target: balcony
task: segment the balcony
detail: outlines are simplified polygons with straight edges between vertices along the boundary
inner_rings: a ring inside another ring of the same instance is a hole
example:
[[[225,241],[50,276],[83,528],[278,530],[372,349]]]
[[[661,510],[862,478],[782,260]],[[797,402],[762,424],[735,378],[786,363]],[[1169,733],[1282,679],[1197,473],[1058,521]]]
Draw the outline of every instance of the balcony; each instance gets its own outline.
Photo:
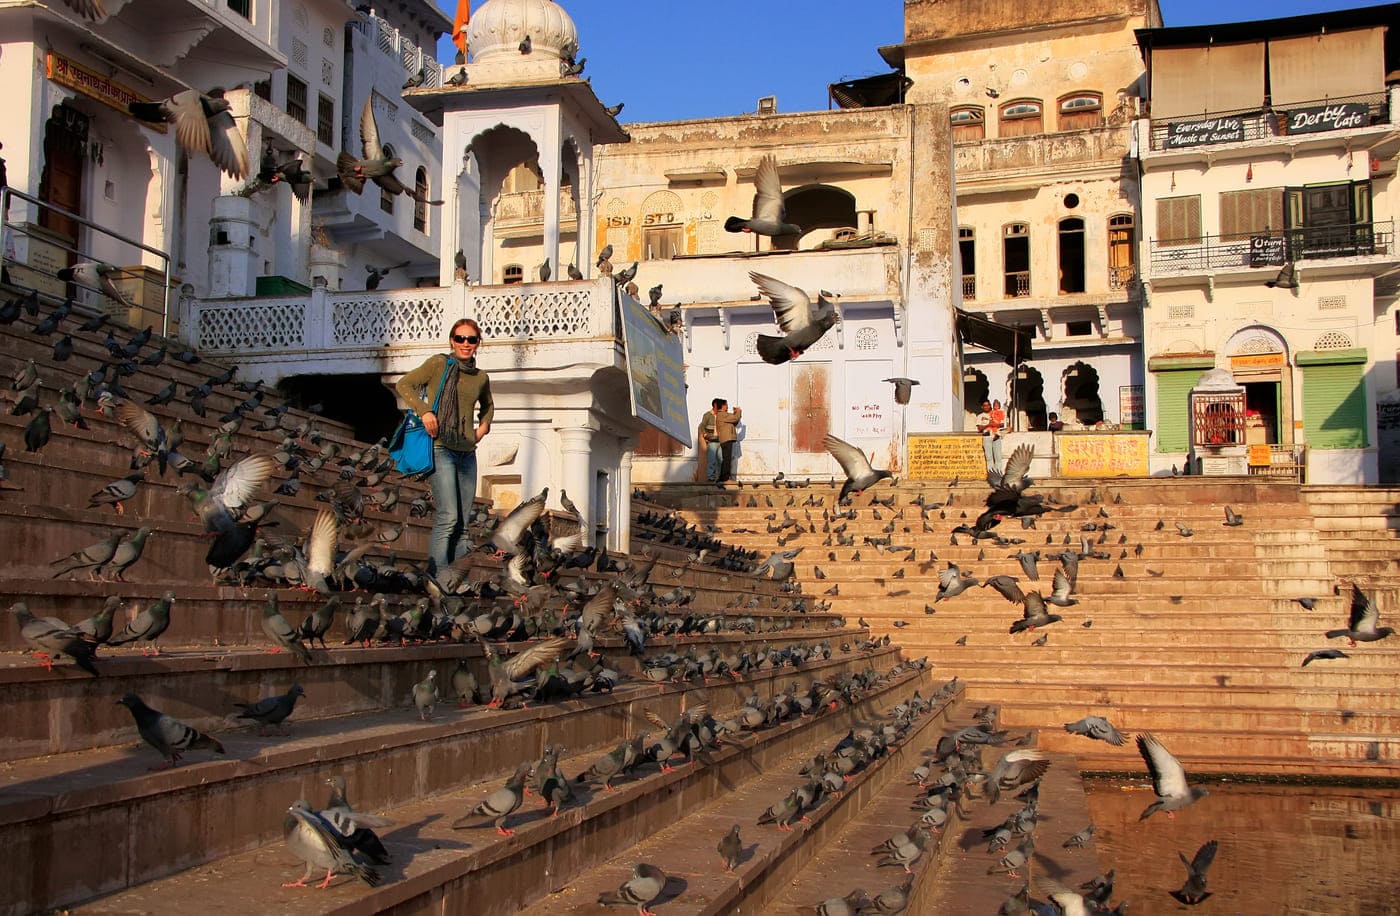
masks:
[[[962,142],[954,145],[954,167],[957,178],[957,191],[960,198],[1007,189],[1007,179],[1015,180],[1016,173],[1024,173],[1025,187],[1039,187],[1034,178],[1049,172],[1090,178],[1097,172],[1115,176],[1129,152],[1131,125],[1107,125],[1091,129]]]
[[[1150,274],[1154,280],[1172,276],[1202,275],[1273,266],[1277,267],[1289,262],[1329,259],[1359,259],[1362,263],[1371,262],[1386,264],[1396,261],[1393,221],[1344,225],[1307,227],[1283,230],[1267,230],[1247,236],[1205,236],[1183,239],[1151,241],[1149,251]]]
[[[497,203],[494,222],[497,237],[513,237],[538,235],[543,226],[544,214],[545,192],[543,188],[530,191],[503,193]],[[577,218],[577,207],[569,188],[559,191],[559,217],[562,228],[573,228]]]
[[[1021,298],[1030,296],[1030,271],[1009,271],[1005,273],[1004,292],[1006,298]]]
[[[900,247],[895,245],[829,250],[779,251],[761,253],[682,257],[641,262],[637,283],[645,290],[658,282],[664,285],[664,302],[703,306],[752,306],[768,310],[767,301],[759,298],[757,288],[747,275],[754,270],[799,287],[814,296],[818,290],[828,290],[841,296],[847,302],[900,302]]]
[[[1334,99],[1323,99],[1295,104],[1286,109],[1265,108],[1220,112],[1204,112],[1199,115],[1149,121],[1147,148],[1154,154],[1175,158],[1194,158],[1203,148],[1244,147],[1255,150],[1262,144],[1326,144],[1329,134],[1395,125],[1394,101],[1389,93],[1382,92]]]
[[[962,277],[962,295],[964,301],[972,301],[976,299],[976,279],[974,274],[964,274]]]
[[[435,60],[434,51],[426,51],[415,44],[390,23],[372,14],[362,14],[362,19],[351,19],[350,24],[363,35],[385,56],[398,62],[404,71],[405,79],[418,73],[421,69],[426,72],[421,88],[436,88],[444,85],[444,67]]]

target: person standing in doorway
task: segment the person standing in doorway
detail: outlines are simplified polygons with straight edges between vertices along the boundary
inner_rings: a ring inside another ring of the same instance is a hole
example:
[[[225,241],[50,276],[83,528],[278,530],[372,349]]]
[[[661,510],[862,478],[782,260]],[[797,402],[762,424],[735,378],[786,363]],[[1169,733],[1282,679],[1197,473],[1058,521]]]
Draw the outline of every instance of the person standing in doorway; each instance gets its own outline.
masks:
[[[742,412],[738,407],[730,409],[727,402],[721,399],[716,407],[715,417],[716,421],[716,432],[721,456],[717,482],[722,483],[734,480],[733,451],[738,438],[737,425],[740,421]]]
[[[999,433],[999,426],[994,425],[992,417],[992,402],[983,400],[981,407],[981,411],[976,418],[976,428],[983,438],[983,445],[988,471],[1000,471],[1002,463],[1002,451]]]
[[[436,510],[429,544],[428,569],[433,574],[469,553],[474,546],[464,534],[471,514],[477,486],[477,445],[489,432],[495,410],[488,375],[476,366],[476,356],[481,340],[481,328],[474,319],[461,319],[450,330],[450,354],[435,355],[400,379],[394,388],[401,398],[421,418],[425,429],[433,439],[434,468],[430,480]],[[441,383],[442,389],[436,412],[426,399],[435,395]]]

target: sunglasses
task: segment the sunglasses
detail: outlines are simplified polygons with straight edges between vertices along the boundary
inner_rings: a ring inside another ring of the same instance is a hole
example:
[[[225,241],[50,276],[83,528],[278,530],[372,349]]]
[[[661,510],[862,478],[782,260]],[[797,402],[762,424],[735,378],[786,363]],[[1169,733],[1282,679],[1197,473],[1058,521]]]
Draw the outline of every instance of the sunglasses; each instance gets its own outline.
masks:
[[[460,344],[471,344],[475,345],[480,343],[480,337],[477,335],[460,335],[454,334],[452,337],[452,342]]]

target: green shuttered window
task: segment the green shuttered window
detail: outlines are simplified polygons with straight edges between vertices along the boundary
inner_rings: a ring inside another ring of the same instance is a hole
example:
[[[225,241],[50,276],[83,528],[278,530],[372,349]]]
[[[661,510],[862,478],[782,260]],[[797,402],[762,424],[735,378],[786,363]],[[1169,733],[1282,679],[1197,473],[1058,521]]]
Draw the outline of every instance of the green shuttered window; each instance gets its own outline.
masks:
[[[1339,449],[1362,448],[1367,445],[1366,399],[1362,379],[1365,366],[1361,363],[1307,365],[1303,367],[1303,413],[1307,445],[1314,449]]]
[[[1161,370],[1155,372],[1157,397],[1156,416],[1156,451],[1161,452],[1180,452],[1188,450],[1189,392],[1196,384],[1205,370],[1198,368],[1177,370]]]

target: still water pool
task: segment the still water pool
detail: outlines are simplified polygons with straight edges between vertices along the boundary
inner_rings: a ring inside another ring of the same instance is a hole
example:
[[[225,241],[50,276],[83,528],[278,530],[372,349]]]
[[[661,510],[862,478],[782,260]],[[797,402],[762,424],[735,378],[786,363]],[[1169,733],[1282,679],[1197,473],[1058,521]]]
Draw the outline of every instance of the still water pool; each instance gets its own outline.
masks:
[[[1115,901],[1126,899],[1134,916],[1164,913],[1239,914],[1246,916],[1377,916],[1400,913],[1400,790],[1220,783],[1205,783],[1211,795],[1170,819],[1160,814],[1139,822],[1141,811],[1155,799],[1148,784],[1106,780],[1086,780],[1089,808],[1095,825],[1097,852],[1103,867],[1116,869]],[[1177,902],[1167,892],[1180,888],[1187,874],[1177,851],[1191,858],[1203,843],[1216,838],[1219,849],[1209,873],[1210,898],[1193,908]]]

